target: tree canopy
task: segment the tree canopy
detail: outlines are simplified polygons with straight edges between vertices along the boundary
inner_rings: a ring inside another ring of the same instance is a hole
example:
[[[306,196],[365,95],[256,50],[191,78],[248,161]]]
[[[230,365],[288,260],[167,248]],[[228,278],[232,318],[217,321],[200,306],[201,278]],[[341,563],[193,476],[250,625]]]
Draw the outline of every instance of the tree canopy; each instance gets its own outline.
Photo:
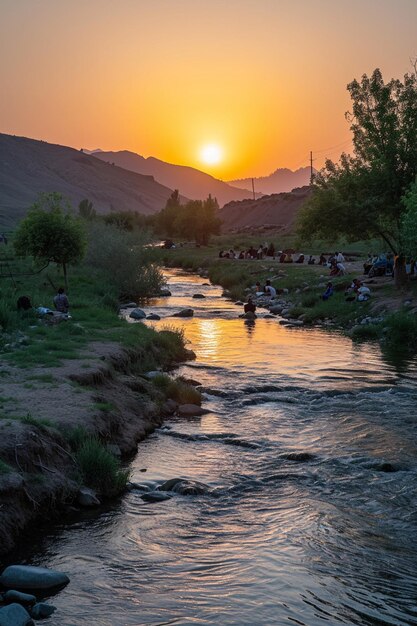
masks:
[[[340,236],[345,236],[350,240],[380,237],[394,250],[398,241],[401,218],[404,211],[403,196],[415,178],[417,171],[417,80],[416,74],[406,74],[403,81],[394,79],[385,84],[380,70],[376,69],[370,77],[363,75],[361,81],[353,80],[347,87],[352,100],[352,111],[346,114],[353,136],[354,155],[343,154],[338,164],[327,159],[324,169],[315,177],[312,196],[300,214],[298,231],[302,238],[307,240],[315,236],[333,240]]]
[[[20,223],[17,229],[14,240],[14,246],[17,253],[22,256],[32,256],[36,261],[48,263],[52,262],[62,265],[65,283],[67,288],[67,265],[78,263],[83,257],[86,246],[86,237],[84,229],[80,220],[68,213],[69,204],[60,193],[50,193],[48,194],[41,194],[29,211],[26,217]]]
[[[155,227],[160,233],[169,237],[181,237],[194,240],[198,245],[207,245],[212,235],[220,233],[221,220],[218,216],[219,206],[217,200],[209,195],[206,200],[192,200],[183,205],[180,204],[179,193],[176,189],[170,196],[164,209],[156,216],[155,223]]]

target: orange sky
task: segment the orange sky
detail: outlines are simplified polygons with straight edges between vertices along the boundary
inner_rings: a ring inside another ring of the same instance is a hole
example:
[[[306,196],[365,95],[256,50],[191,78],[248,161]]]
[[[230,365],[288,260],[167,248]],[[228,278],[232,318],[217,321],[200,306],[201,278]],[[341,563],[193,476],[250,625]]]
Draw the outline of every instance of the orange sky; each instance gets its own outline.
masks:
[[[386,79],[401,76],[410,69],[410,57],[417,56],[417,0],[206,0],[0,0],[0,75],[2,94],[0,101],[0,131],[81,148],[126,149],[172,162],[200,168],[224,179],[265,175],[277,168],[307,165],[310,148],[315,152],[317,166],[321,166],[325,156],[337,157],[342,149],[350,149],[350,132],[343,113],[350,107],[345,85],[353,78],[380,66]],[[202,146],[215,143],[223,149],[223,162],[210,167],[199,160]]]

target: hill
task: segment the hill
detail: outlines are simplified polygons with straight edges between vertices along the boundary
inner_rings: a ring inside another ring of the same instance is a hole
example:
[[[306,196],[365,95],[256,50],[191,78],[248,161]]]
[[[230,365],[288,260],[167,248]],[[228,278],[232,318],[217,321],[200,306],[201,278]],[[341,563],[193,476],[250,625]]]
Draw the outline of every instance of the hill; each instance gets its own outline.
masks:
[[[131,210],[146,214],[152,214],[162,209],[172,190],[156,182],[152,176],[144,176],[101,161],[97,158],[71,148],[22,137],[0,134],[0,229],[9,228],[25,215],[28,208],[35,200],[39,192],[59,191],[70,199],[76,207],[83,198],[91,200],[98,213],[107,213],[113,208],[117,210]]]
[[[306,167],[293,171],[287,168],[279,168],[268,176],[260,177],[254,179],[255,191],[264,194],[273,194],[291,191],[296,188],[308,185],[310,181],[310,168]],[[241,188],[252,188],[252,179],[247,178],[243,179],[229,181],[229,184]]]
[[[191,167],[171,164],[152,157],[145,158],[138,154],[128,151],[106,152],[98,151],[93,153],[98,159],[112,163],[127,170],[146,175],[151,175],[160,183],[174,189],[178,189],[182,195],[192,199],[205,199],[210,194],[218,200],[220,206],[233,200],[242,200],[253,195],[248,189],[238,189],[203,172]]]
[[[291,232],[299,209],[308,198],[311,192],[310,187],[305,186],[288,193],[283,193],[264,196],[257,200],[246,200],[238,202],[231,202],[224,206],[220,213],[223,224],[222,231],[229,232],[233,231],[235,232],[250,229],[273,226],[284,234]]]

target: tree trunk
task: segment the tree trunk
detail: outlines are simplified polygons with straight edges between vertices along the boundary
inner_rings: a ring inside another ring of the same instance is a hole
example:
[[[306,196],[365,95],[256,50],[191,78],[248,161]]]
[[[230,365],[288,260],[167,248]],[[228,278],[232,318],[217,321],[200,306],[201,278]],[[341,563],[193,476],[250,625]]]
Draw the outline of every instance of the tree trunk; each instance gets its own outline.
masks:
[[[396,257],[394,265],[394,277],[395,287],[399,289],[405,287],[407,283],[407,277],[405,259],[404,255],[402,253]]]

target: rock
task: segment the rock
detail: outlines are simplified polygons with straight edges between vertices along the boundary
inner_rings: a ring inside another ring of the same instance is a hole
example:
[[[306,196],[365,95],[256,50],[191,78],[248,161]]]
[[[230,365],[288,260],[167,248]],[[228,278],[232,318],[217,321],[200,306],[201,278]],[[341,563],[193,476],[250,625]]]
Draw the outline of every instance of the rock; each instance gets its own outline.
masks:
[[[269,308],[270,313],[275,314],[279,314],[282,312],[283,308],[281,305],[274,305]]]
[[[264,315],[263,314],[263,319],[275,319],[275,316],[269,313],[268,313]]]
[[[195,314],[194,313],[193,309],[189,308],[188,309],[184,309],[180,311],[173,314],[173,316],[178,317],[191,317]]]
[[[197,495],[206,493],[208,489],[206,485],[197,481],[192,481],[179,478],[175,478],[164,482],[158,489],[161,491],[167,491],[177,493],[183,495]]]
[[[302,290],[303,292],[307,292],[310,291],[311,287],[310,289],[310,286],[305,286]]]
[[[137,303],[133,302],[131,302],[124,304],[120,304],[120,309],[135,308],[138,306]]]
[[[154,491],[142,494],[141,499],[145,501],[146,502],[159,502],[167,500],[169,500],[172,496],[167,493],[162,493],[159,491]]]
[[[142,309],[136,308],[130,312],[129,317],[133,319],[138,320],[144,319],[146,318],[146,314]]]
[[[280,325],[287,326],[291,324],[291,322],[289,320],[283,319],[279,321],[279,323]]]
[[[77,502],[80,506],[85,507],[100,506],[100,501],[97,497],[96,493],[92,489],[85,487],[80,487],[77,497]]]
[[[206,283],[202,283],[202,286],[209,287],[211,286],[210,283],[204,282]]]
[[[3,596],[4,602],[9,603],[17,603],[25,605],[31,605],[36,603],[36,598],[33,594],[28,594],[14,590],[8,590]]]
[[[23,487],[24,483],[24,478],[19,474],[15,472],[11,472],[6,474],[1,475],[0,480],[0,493],[14,492],[18,492]]]
[[[188,360],[195,360],[196,358],[196,354],[193,350],[189,349],[185,349],[184,352],[185,358]]]
[[[155,371],[150,371],[145,373],[144,375],[147,379],[151,380],[156,377],[161,375],[162,373],[163,372],[157,370]]]
[[[290,308],[285,308],[281,310],[281,315],[284,317],[288,316],[290,312]]]
[[[257,315],[253,312],[251,311],[249,311],[239,316],[240,318],[248,320],[253,320],[257,319]]]
[[[147,316],[148,321],[149,320],[160,320],[161,318],[158,314],[152,313]]]
[[[171,291],[170,290],[166,288],[162,288],[159,293],[159,296],[162,297],[168,297],[172,295]]]
[[[108,443],[106,446],[107,451],[109,452],[114,456],[118,458],[120,458],[122,455],[120,447],[116,444],[112,444]]]
[[[171,399],[167,399],[164,404],[162,408],[164,413],[171,415],[177,411],[178,407],[178,403]]]
[[[36,566],[18,565],[11,565],[5,569],[0,577],[0,584],[7,589],[49,589],[60,586],[67,585],[70,581],[66,574],[45,568]]]
[[[41,602],[34,605],[30,611],[31,617],[36,620],[38,620],[46,618],[53,614],[56,610],[56,607],[45,602]]]
[[[290,326],[299,327],[304,325],[304,323],[302,320],[298,319],[296,320],[292,320],[287,322],[289,323],[286,325]]]
[[[207,297],[203,294],[197,293],[192,296],[195,299],[203,299]]]
[[[236,306],[243,306],[244,303],[241,301],[239,300],[234,303]]]
[[[0,609],[0,626],[26,626],[33,625],[33,622],[29,614],[24,607],[16,603],[14,603]]]
[[[177,411],[178,415],[186,417],[205,415],[208,411],[197,405],[193,404],[183,404],[179,405]]]

